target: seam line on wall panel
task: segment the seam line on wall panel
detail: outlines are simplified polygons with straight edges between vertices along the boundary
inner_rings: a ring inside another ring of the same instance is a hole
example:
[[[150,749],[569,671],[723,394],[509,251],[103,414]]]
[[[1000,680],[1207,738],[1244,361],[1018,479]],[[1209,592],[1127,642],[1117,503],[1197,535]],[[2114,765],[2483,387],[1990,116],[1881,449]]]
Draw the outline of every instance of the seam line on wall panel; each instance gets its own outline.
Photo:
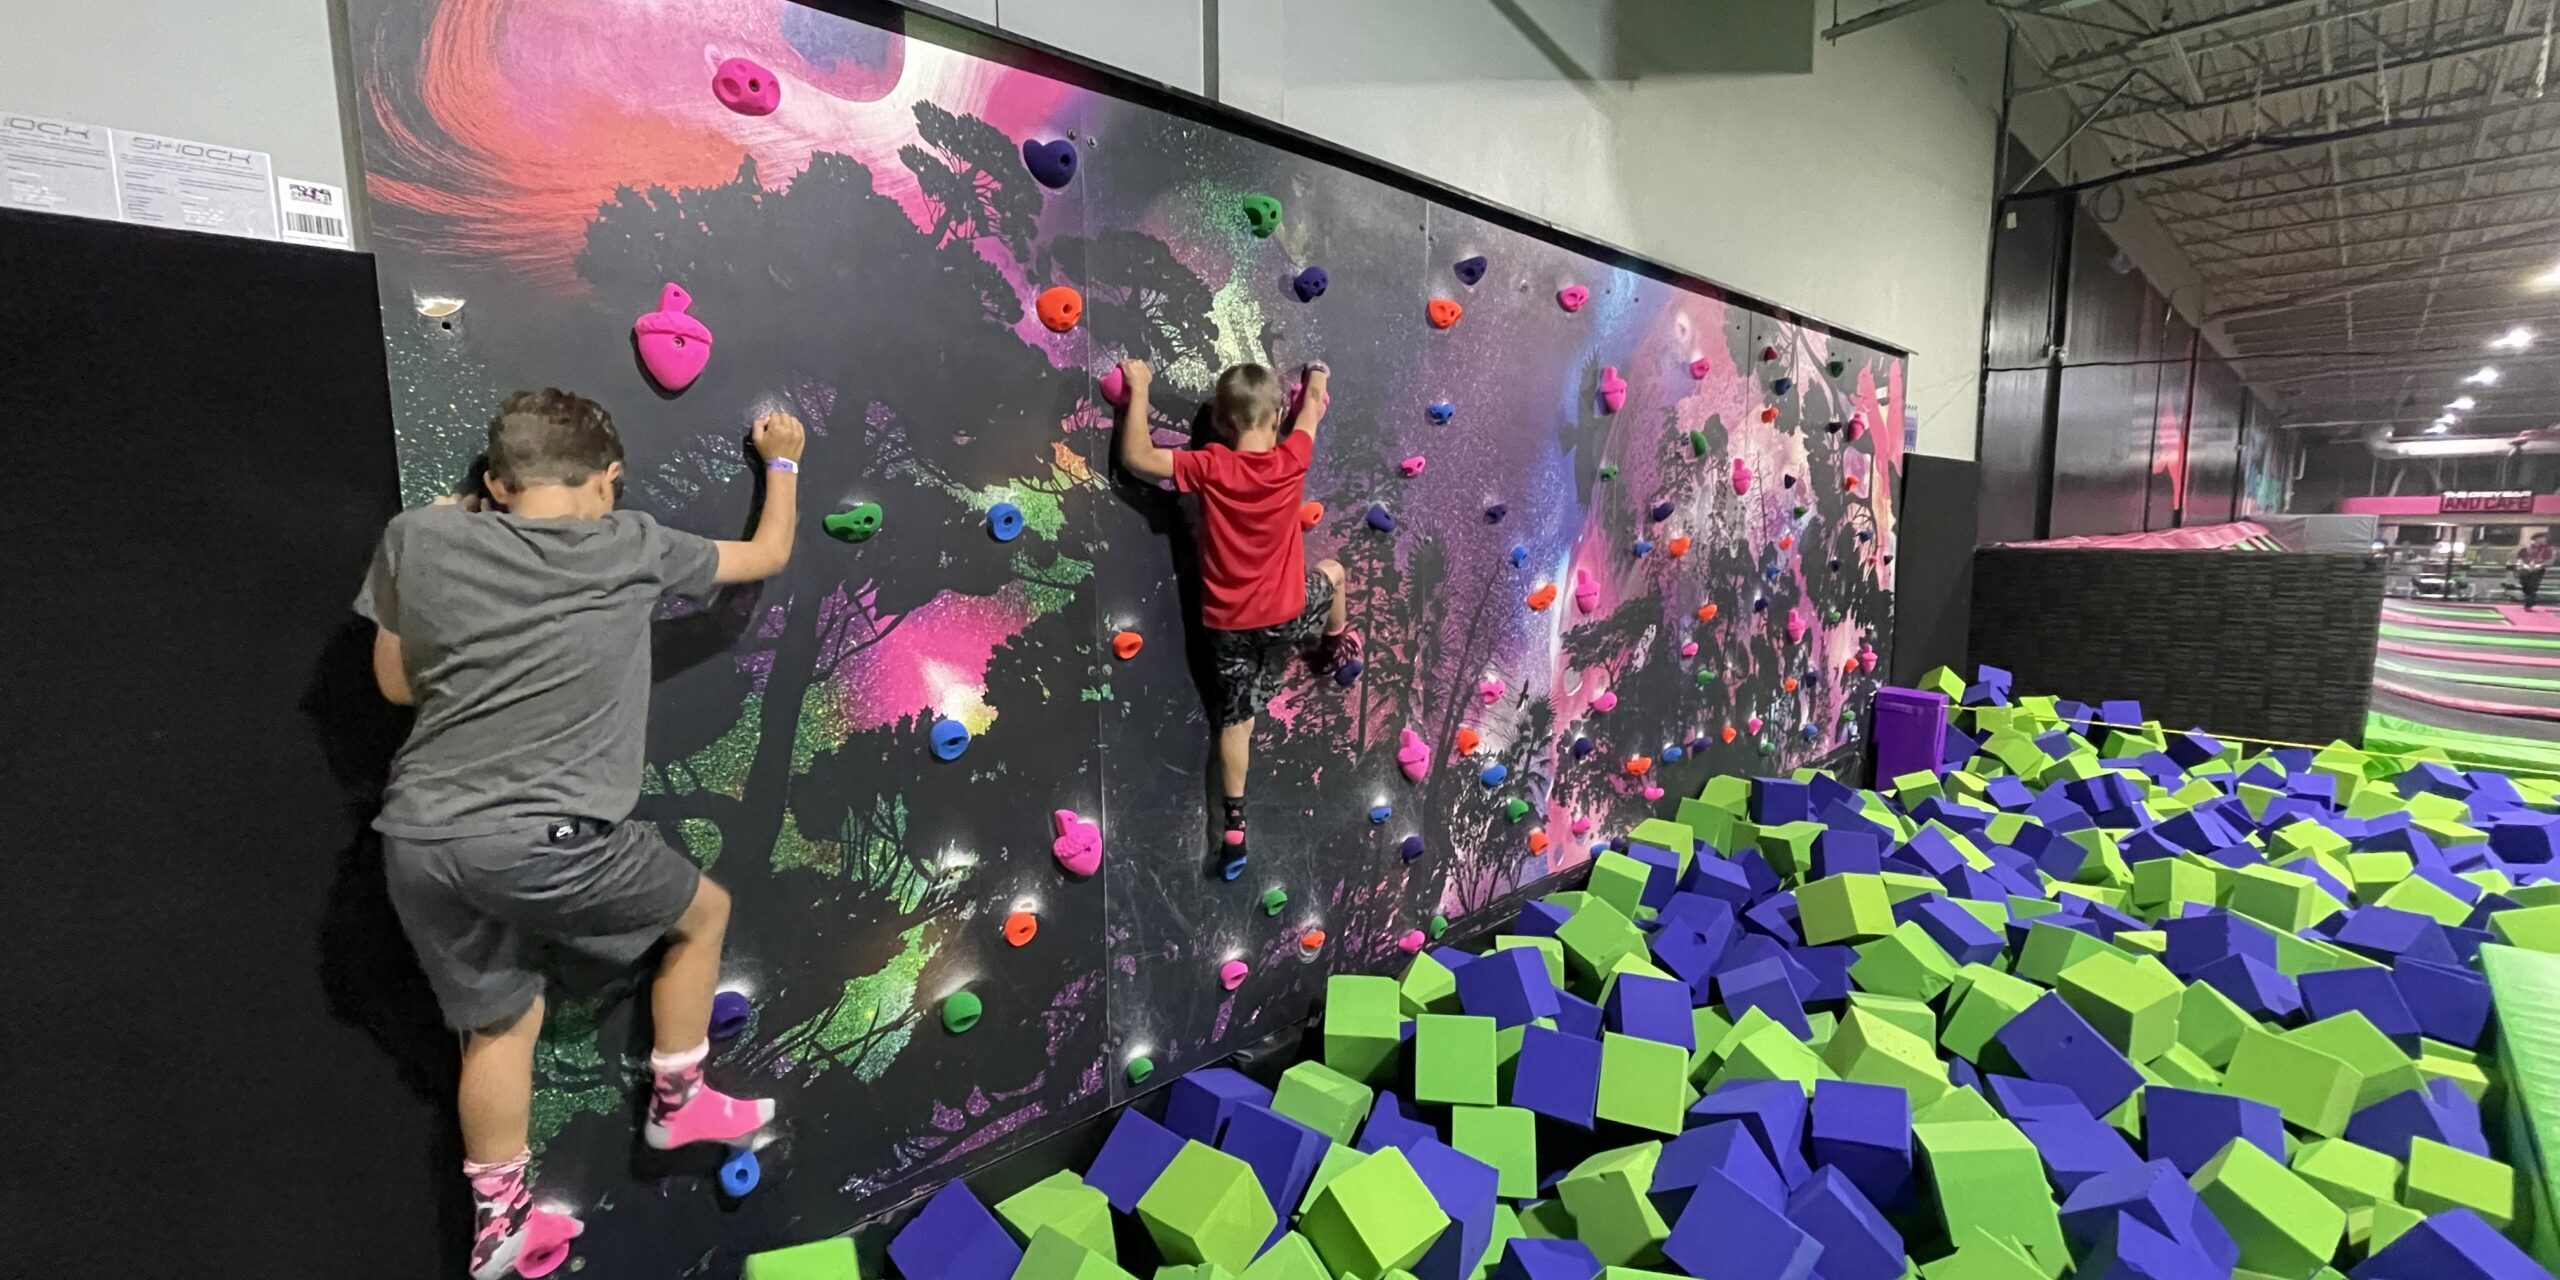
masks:
[[[1220,0],[1202,0],[1203,96],[1213,100],[1222,101],[1220,73]]]

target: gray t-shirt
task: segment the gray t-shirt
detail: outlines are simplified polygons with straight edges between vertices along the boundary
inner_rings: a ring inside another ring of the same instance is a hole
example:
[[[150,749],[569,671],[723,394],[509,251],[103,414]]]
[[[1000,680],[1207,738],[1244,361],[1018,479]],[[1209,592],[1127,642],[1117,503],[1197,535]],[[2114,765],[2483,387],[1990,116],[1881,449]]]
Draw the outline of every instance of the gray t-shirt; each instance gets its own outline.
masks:
[[[390,521],[355,610],[401,637],[418,716],[394,764],[377,830],[411,839],[487,835],[570,817],[622,821],[636,803],[644,771],[645,724],[651,678],[649,624],[662,593],[699,597],[713,590],[718,551],[709,539],[663,527],[645,513],[620,510],[600,519],[528,519],[443,505],[408,510]]]

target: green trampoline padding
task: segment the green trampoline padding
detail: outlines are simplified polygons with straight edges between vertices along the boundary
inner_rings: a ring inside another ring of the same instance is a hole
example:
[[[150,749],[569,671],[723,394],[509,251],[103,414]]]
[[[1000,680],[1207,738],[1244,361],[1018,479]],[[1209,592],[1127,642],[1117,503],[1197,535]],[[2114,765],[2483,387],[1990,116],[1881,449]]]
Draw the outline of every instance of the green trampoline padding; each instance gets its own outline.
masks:
[[[2396,610],[2433,616],[2467,620],[2503,620],[2504,614],[2494,607],[2477,606],[2422,604],[2407,602],[2392,602],[2386,607]]]
[[[2384,637],[2440,644],[2451,644],[2480,647],[2513,647],[2560,650],[2560,636],[2514,631],[2501,633],[2476,631],[2446,630],[2390,624],[2380,626],[2380,634]]]
[[[2547,1268],[2560,1264],[2560,1227],[2556,1227],[2552,1191],[2560,1177],[2560,1091],[2560,956],[2490,943],[2480,948],[2480,966],[2490,985],[2497,1012],[2499,1059],[2503,1065],[2511,1159],[2521,1176],[2532,1207],[2529,1252]]]
[[[2504,737],[2447,729],[2377,712],[2369,714],[2363,746],[2371,751],[2444,760],[2470,767],[2494,768],[2516,774],[2549,777],[2560,776],[2560,749]]]
[[[2377,667],[2382,670],[2477,685],[2543,691],[2560,691],[2560,678],[2553,678],[2516,675],[2473,673],[2455,673],[2393,660],[2377,660]]]

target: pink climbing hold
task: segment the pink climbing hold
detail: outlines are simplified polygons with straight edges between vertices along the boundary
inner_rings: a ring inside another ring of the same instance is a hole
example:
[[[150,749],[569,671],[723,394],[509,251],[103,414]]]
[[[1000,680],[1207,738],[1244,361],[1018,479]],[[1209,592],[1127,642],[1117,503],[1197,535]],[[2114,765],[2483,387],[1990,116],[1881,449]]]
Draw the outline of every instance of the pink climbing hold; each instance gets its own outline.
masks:
[[[1396,945],[1399,950],[1407,954],[1419,953],[1426,941],[1424,933],[1419,929],[1408,931],[1397,938]]]
[[[1761,717],[1755,714],[1747,718],[1745,722],[1746,732],[1756,735],[1761,731],[1764,723]]]
[[[1242,984],[1249,972],[1248,966],[1243,961],[1231,960],[1221,965],[1219,972],[1219,982],[1223,989],[1233,992]]]
[[[1870,644],[1863,643],[1856,656],[1857,665],[1862,672],[1873,672],[1878,664],[1878,654]]]
[[[1731,466],[1731,486],[1736,496],[1748,493],[1752,479],[1752,472],[1745,460],[1736,457]]]
[[[1418,476],[1423,472],[1427,464],[1426,458],[1422,455],[1414,455],[1403,460],[1399,465],[1403,475],[1409,478]]]
[[[1790,610],[1785,621],[1786,634],[1790,643],[1802,642],[1809,628],[1809,621],[1800,611]]]
[[[1421,783],[1426,776],[1431,766],[1431,755],[1426,742],[1410,727],[1401,730],[1398,758],[1400,769],[1410,782]]]
[[[1586,568],[1577,565],[1574,572],[1574,597],[1578,608],[1585,613],[1593,612],[1597,608],[1600,594],[1598,585],[1593,579]]]
[[[1867,431],[1867,424],[1862,413],[1853,413],[1847,424],[1844,433],[1845,439],[1850,442],[1854,442],[1860,439]]]
[[[1614,414],[1622,409],[1627,398],[1628,386],[1615,366],[1602,369],[1599,385],[1599,395],[1602,406],[1608,412]]]
[[[1130,393],[1126,377],[1121,367],[1116,364],[1101,375],[1099,385],[1102,394],[1106,401],[1115,406],[1124,407],[1129,403]]]
[[[753,60],[744,58],[731,58],[722,62],[716,70],[712,86],[716,98],[729,109],[742,115],[761,116],[770,114],[778,108],[780,97],[780,83],[771,71]]]
[[[1642,798],[1648,802],[1657,802],[1663,799],[1666,793],[1660,786],[1649,783],[1641,788]]]
[[[1694,658],[1699,651],[1699,644],[1694,641],[1688,641],[1681,646],[1679,653],[1682,658]]]
[[[1075,876],[1090,876],[1098,870],[1103,851],[1101,836],[1097,825],[1070,810],[1061,809],[1052,812],[1056,837],[1053,841],[1053,853],[1063,868]]]
[[[1578,284],[1565,286],[1557,293],[1558,301],[1563,310],[1569,313],[1577,312],[1587,303],[1589,292],[1587,288]]]
[[[1498,701],[1505,691],[1504,682],[1498,678],[1488,678],[1480,682],[1478,692],[1481,699],[1488,704]]]
[[[1576,816],[1569,825],[1570,832],[1577,836],[1587,834],[1593,827],[1593,821],[1588,816]]]
[[[693,299],[679,284],[669,283],[663,287],[657,309],[636,319],[633,332],[641,360],[650,377],[667,391],[682,391],[693,383],[707,364],[713,343],[712,333],[697,319],[687,314]]]
[[[1592,697],[1589,704],[1593,710],[1604,713],[1613,710],[1619,701],[1613,691],[1604,691]]]
[[[1711,369],[1710,361],[1702,355],[1689,363],[1688,370],[1691,377],[1696,380],[1704,380],[1708,375]]]

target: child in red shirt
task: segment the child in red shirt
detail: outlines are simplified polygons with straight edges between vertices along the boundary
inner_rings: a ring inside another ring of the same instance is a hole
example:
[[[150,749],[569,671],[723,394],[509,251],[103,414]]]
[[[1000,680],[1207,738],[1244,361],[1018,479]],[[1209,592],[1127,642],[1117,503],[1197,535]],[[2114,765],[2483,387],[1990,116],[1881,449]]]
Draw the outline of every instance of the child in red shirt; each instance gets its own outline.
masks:
[[[1316,666],[1356,678],[1359,639],[1347,626],[1341,564],[1329,558],[1307,568],[1299,519],[1316,430],[1326,412],[1329,371],[1321,362],[1307,365],[1296,417],[1284,424],[1284,399],[1279,376],[1257,363],[1229,367],[1217,381],[1212,419],[1216,440],[1198,449],[1172,451],[1155,445],[1148,422],[1151,370],[1135,358],[1121,365],[1129,393],[1118,434],[1118,460],[1131,473],[1153,480],[1171,479],[1177,491],[1198,495],[1201,511],[1202,623],[1212,634],[1216,685],[1217,744],[1225,807],[1221,871],[1234,880],[1246,865],[1244,793],[1255,716],[1279,692],[1291,657],[1312,643]]]

